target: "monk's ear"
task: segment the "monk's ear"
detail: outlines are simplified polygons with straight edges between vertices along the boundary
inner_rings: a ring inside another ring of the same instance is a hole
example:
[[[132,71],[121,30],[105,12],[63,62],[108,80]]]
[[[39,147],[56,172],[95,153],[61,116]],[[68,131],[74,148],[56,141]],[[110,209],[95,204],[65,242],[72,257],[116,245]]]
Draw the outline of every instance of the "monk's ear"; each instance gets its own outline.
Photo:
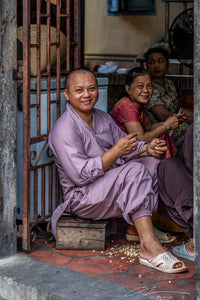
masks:
[[[130,91],[130,89],[129,85],[125,85],[125,89],[128,95],[129,95]]]
[[[67,101],[69,101],[69,93],[68,89],[64,89],[64,95]]]

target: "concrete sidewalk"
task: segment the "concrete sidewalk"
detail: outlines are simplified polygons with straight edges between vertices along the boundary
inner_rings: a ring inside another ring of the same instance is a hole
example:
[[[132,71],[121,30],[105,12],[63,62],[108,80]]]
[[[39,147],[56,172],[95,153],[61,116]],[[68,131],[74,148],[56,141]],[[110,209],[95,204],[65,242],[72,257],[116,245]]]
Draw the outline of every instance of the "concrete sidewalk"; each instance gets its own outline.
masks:
[[[148,299],[165,299],[167,298],[155,297],[142,293],[132,290],[116,284],[110,283],[100,279],[93,278],[88,275],[68,269],[61,268],[44,262],[33,259],[22,254],[18,254],[8,258],[0,259],[0,299],[13,300],[61,300],[65,299],[72,300],[101,300],[114,299],[118,300],[127,299],[141,300],[141,298]]]

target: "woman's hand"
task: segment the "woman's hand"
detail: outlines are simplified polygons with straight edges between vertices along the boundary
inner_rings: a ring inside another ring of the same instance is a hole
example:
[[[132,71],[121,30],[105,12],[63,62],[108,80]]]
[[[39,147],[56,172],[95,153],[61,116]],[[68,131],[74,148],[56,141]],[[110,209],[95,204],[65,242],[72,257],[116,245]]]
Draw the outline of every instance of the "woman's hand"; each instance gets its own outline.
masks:
[[[190,124],[193,123],[193,112],[186,109],[182,108],[182,112],[183,112],[186,118],[186,122]]]
[[[162,124],[165,125],[167,130],[172,130],[176,129],[179,125],[179,121],[176,115],[172,115],[174,116],[171,116]]]
[[[180,124],[186,121],[187,121],[187,116],[186,118],[185,113],[180,113],[182,114],[176,114],[174,115],[178,118],[179,124]]]
[[[138,143],[137,142],[137,133],[131,133],[124,137],[119,139],[113,147],[113,149],[115,152],[117,157],[122,157],[120,156],[126,155],[136,150],[137,148]]]
[[[151,143],[149,145],[148,150],[149,154],[150,154],[155,157],[157,158],[161,158],[163,156],[167,149],[166,142],[164,140],[156,139],[158,138],[154,139],[153,139]]]

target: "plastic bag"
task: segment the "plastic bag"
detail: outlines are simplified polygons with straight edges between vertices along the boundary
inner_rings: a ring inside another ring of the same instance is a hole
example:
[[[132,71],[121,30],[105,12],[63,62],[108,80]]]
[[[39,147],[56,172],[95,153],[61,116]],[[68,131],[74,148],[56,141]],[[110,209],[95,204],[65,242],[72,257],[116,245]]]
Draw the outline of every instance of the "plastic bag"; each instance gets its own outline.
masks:
[[[111,61],[110,62],[106,62],[105,65],[100,65],[100,66],[97,70],[97,72],[102,73],[111,73],[115,72],[118,68],[118,66],[114,63]]]

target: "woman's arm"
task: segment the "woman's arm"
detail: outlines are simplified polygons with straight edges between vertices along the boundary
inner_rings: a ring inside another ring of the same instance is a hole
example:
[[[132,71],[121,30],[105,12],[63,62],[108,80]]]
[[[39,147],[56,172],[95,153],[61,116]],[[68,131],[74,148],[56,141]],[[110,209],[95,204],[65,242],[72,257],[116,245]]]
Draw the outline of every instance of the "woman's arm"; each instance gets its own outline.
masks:
[[[152,114],[154,114],[157,119],[161,122],[165,121],[165,120],[171,116],[173,116],[174,113],[170,112],[166,109],[164,105],[157,105],[153,107],[150,110]]]
[[[161,125],[156,128],[152,130],[151,129],[152,125],[150,128],[150,131],[147,131],[145,132],[140,122],[125,122],[124,125],[128,133],[135,132],[139,133],[138,134],[138,140],[141,141],[151,142],[153,138],[156,138],[160,136],[164,133],[166,132],[167,128],[165,128],[165,125]]]
[[[148,117],[149,116],[146,116],[145,120],[144,129],[142,126],[140,122],[128,122],[124,123],[124,125],[128,133],[133,132],[137,132],[138,134],[138,140],[143,141],[151,142],[153,138],[157,138],[159,137],[167,131],[171,129],[173,129],[177,128],[179,124],[178,120],[176,116],[169,117],[165,122],[161,122],[153,124],[151,122]]]

